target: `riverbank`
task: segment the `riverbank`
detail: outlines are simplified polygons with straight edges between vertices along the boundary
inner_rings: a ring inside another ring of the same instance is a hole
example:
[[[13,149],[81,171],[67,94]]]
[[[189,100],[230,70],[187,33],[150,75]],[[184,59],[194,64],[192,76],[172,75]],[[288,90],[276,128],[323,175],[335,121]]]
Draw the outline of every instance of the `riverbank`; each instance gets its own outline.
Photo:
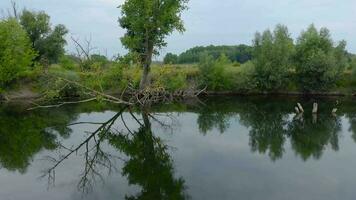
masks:
[[[150,75],[151,87],[170,93],[185,91],[199,91],[206,87],[206,90],[199,95],[204,96],[310,96],[342,96],[349,97],[356,96],[356,81],[352,71],[346,70],[341,75],[339,79],[329,88],[322,91],[308,92],[302,92],[298,85],[294,72],[290,72],[288,84],[282,89],[266,91],[259,89],[253,76],[248,70],[254,69],[250,62],[239,66],[231,65],[223,65],[223,71],[217,74],[212,72],[206,80],[205,75],[211,73],[202,71],[197,64],[183,65],[173,65],[153,64]],[[91,89],[115,96],[120,96],[126,93],[130,90],[137,90],[139,86],[142,71],[139,66],[123,66],[112,63],[94,70],[84,71],[74,67],[69,69],[64,65],[51,65],[47,70],[39,69],[35,69],[17,81],[16,85],[3,91],[3,100],[13,101],[22,100],[34,101],[40,98],[46,100],[53,100],[65,98],[86,98],[86,92],[76,85],[62,80],[64,79],[79,83]]]
[[[232,97],[236,96],[245,97],[259,97],[263,98],[268,97],[277,97],[275,96],[284,97],[282,96],[289,97],[311,97],[309,98],[316,97],[314,98],[323,97],[329,98],[338,97],[342,97],[346,98],[351,97],[356,97],[356,93],[332,92],[316,92],[304,93],[296,91],[289,91],[267,92],[246,92],[224,91],[205,91],[198,96],[203,97]],[[45,96],[35,89],[27,87],[23,87],[15,90],[9,91],[4,93],[1,99],[2,102],[32,102],[37,101]],[[107,94],[118,97],[123,96],[122,91],[112,91],[107,91],[106,95]],[[74,98],[81,98],[80,96]],[[69,96],[65,98],[70,98]]]

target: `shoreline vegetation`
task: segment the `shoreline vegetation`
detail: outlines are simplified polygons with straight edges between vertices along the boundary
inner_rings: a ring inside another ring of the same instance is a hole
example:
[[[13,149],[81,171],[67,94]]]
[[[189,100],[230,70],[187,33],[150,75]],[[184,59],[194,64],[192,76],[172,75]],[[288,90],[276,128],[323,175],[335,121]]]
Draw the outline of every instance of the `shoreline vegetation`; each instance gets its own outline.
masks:
[[[159,50],[166,45],[165,37],[175,31],[184,32],[184,26],[179,14],[186,9],[186,0],[170,1],[167,8],[170,13],[163,16],[152,15],[157,18],[154,23],[143,26],[146,21],[133,17],[137,11],[146,14],[158,13],[155,6],[147,13],[141,1],[129,0],[122,5],[119,25],[128,32],[120,40],[129,51],[128,55],[109,57],[96,52],[91,40],[71,37],[71,42],[65,39],[69,32],[64,25],[51,25],[49,15],[42,11],[19,10],[13,2],[13,14],[0,19],[0,97],[4,101],[23,100],[46,101],[50,102],[73,98],[88,99],[88,88],[100,95],[107,94],[122,98],[126,95],[136,95],[138,100],[147,94],[147,98],[157,95],[189,97],[191,94],[204,96],[219,95],[236,95],[249,96],[253,95],[324,96],[356,96],[356,56],[346,50],[346,41],[334,42],[328,28],[317,29],[313,24],[303,30],[297,39],[293,39],[286,26],[278,24],[272,31],[268,29],[261,33],[256,32],[251,45],[244,45],[194,47],[178,55],[167,53],[162,61],[152,61],[152,57],[159,54]],[[75,45],[76,53],[69,53],[64,50],[65,45],[70,42]],[[140,34],[149,31],[152,35]]]

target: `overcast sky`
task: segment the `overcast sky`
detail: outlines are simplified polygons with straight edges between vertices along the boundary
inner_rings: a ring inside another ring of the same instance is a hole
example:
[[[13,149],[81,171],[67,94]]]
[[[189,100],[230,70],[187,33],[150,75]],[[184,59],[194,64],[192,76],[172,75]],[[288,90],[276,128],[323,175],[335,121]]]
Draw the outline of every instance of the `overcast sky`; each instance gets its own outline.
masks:
[[[356,0],[218,0],[190,0],[189,8],[183,15],[187,31],[183,34],[174,33],[167,38],[168,46],[161,51],[163,55],[168,52],[180,53],[191,47],[199,45],[218,45],[222,44],[231,45],[243,43],[250,44],[256,31],[262,31],[268,28],[273,28],[277,23],[286,24],[295,39],[304,28],[313,23],[318,27],[326,27],[330,29],[333,37],[336,41],[344,39],[348,42],[347,49],[356,54]],[[124,30],[120,29],[117,22],[120,12],[117,6],[123,3],[124,0],[16,0],[20,8],[25,7],[29,9],[46,11],[51,17],[53,25],[60,23],[67,26],[71,34],[83,38],[91,36],[93,43],[103,55],[106,51],[109,56],[119,53],[122,54],[126,52],[120,43],[119,37],[124,34]],[[0,9],[6,9],[10,7],[10,0],[0,0]],[[67,49],[73,52],[73,45],[69,42]]]

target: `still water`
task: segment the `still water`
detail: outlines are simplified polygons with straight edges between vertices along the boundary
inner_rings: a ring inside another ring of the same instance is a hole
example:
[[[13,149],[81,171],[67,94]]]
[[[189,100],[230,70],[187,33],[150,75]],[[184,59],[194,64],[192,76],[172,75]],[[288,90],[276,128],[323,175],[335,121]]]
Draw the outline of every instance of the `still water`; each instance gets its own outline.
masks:
[[[41,200],[120,199],[184,199],[213,200],[217,199],[272,200],[336,200],[354,200],[356,196],[356,106],[351,99],[308,99],[274,98],[243,98],[213,98],[176,104],[167,104],[141,110],[137,108],[121,108],[117,106],[93,103],[51,109],[26,111],[26,105],[1,105],[0,113],[0,200],[23,200],[32,199]],[[293,113],[296,102],[301,102],[307,112],[302,116],[297,116]],[[312,105],[316,100],[319,104],[319,114],[314,117],[311,113]],[[337,116],[331,114],[332,108],[338,108]]]

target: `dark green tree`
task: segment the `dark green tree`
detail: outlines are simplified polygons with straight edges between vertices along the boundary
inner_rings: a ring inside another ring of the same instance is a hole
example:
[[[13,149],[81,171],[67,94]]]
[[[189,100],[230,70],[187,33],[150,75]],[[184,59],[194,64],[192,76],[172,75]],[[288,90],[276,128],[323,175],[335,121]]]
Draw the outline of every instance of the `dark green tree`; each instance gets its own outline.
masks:
[[[164,64],[177,64],[178,62],[178,56],[174,54],[170,53],[167,53],[163,60]]]
[[[325,90],[330,89],[340,77],[340,76],[345,66],[343,51],[344,53],[346,42],[341,42],[335,49],[328,29],[324,28],[317,30],[313,24],[306,31],[302,32],[300,37],[298,38],[296,46],[296,54],[295,58],[296,62],[296,72],[299,85],[302,90],[306,92]]]
[[[287,27],[282,25],[277,25],[273,33],[267,30],[261,35],[260,33],[256,33],[254,41],[254,60],[257,85],[260,89],[265,90],[276,90],[281,89],[285,87],[288,80],[288,73],[292,66],[292,57],[294,53],[294,48],[293,39],[291,38]]]
[[[26,31],[32,43],[32,47],[39,53],[35,61],[46,60],[50,63],[55,63],[59,61],[59,58],[65,53],[64,47],[66,44],[65,35],[69,32],[64,25],[56,25],[53,30],[51,27],[50,20],[50,16],[46,14],[46,13],[42,11],[38,12],[31,11],[24,9],[20,16],[20,22],[23,27]]]
[[[188,0],[127,0],[121,7],[121,16],[119,20],[120,26],[126,30],[126,34],[121,39],[122,44],[131,52],[138,54],[140,64],[142,65],[143,71],[139,89],[145,89],[149,84],[149,80],[148,76],[150,71],[150,67],[152,60],[152,56],[156,54],[157,55],[160,48],[166,46],[165,38],[175,30],[182,32],[184,31],[183,21],[181,19],[181,14],[184,9],[186,9],[186,4]]]

